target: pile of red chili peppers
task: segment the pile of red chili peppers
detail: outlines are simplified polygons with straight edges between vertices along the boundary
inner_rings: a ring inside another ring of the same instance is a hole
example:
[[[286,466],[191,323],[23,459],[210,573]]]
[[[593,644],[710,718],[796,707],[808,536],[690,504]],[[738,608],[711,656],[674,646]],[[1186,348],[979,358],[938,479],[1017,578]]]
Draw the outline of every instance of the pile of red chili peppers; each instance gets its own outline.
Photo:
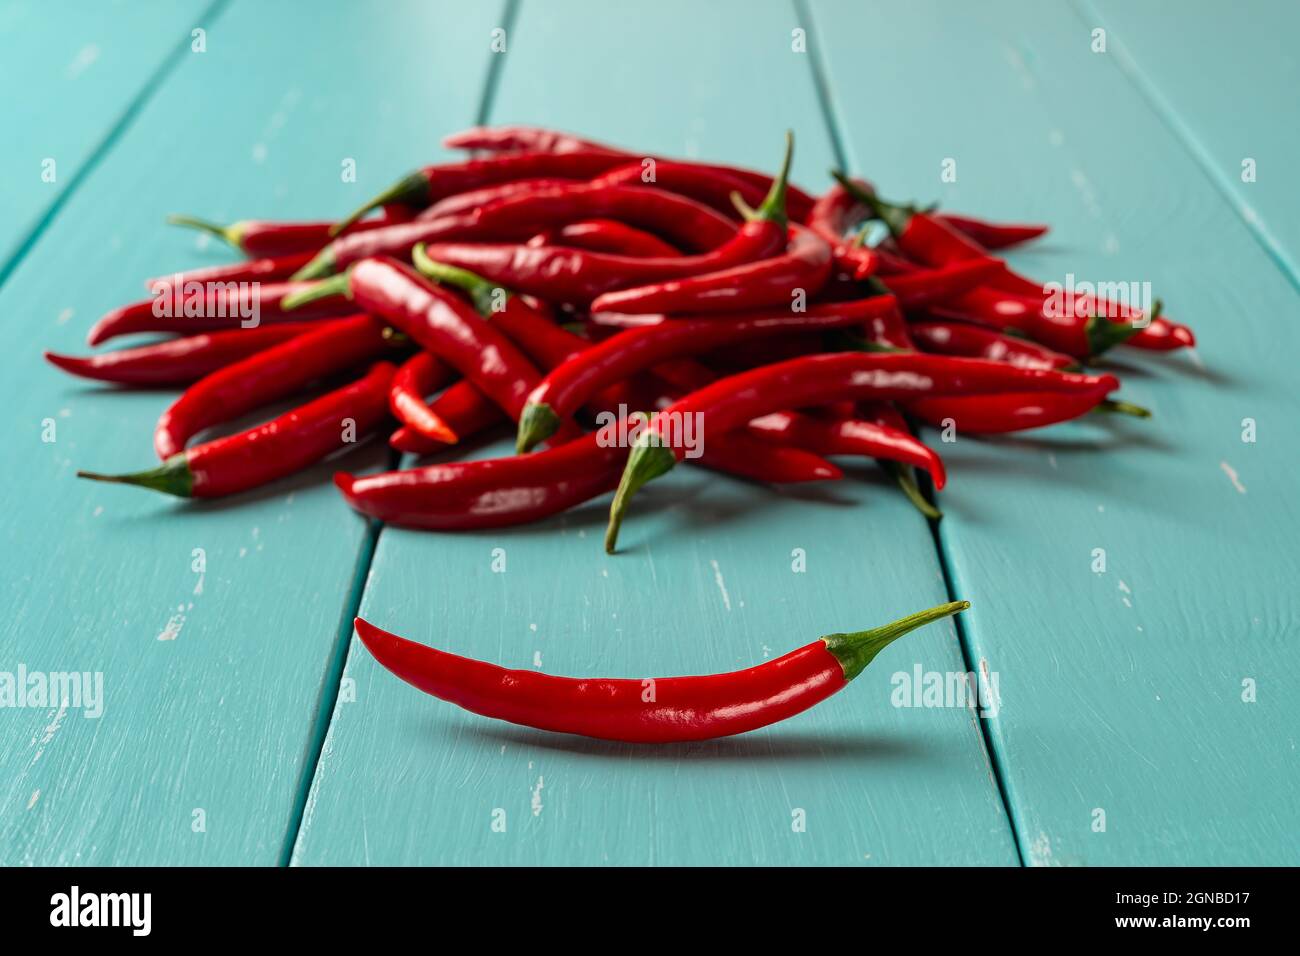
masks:
[[[91,346],[127,333],[164,333],[166,338],[84,358],[47,354],[49,361],[72,374],[127,386],[183,388],[154,429],[155,468],[127,475],[79,474],[191,498],[245,492],[301,470],[396,423],[392,448],[417,455],[439,453],[505,425],[514,428],[518,454],[494,459],[448,460],[372,475],[336,474],[335,483],[354,509],[383,521],[437,531],[506,526],[537,520],[614,491],[605,546],[611,553],[634,492],[683,461],[749,480],[782,483],[841,479],[834,457],[869,457],[879,462],[925,515],[940,517],[917,477],[918,468],[936,490],[947,481],[942,459],[917,436],[923,424],[971,435],[1017,432],[1101,412],[1146,416],[1145,410],[1114,398],[1116,375],[1089,368],[1111,347],[1166,351],[1194,345],[1192,331],[1152,309],[1089,295],[1060,308],[1048,286],[1011,270],[997,253],[1046,233],[1046,226],[997,223],[883,200],[870,184],[835,172],[833,185],[816,197],[790,183],[791,139],[778,174],[634,153],[548,129],[473,128],[445,140],[476,157],[418,169],[340,223],[242,221],[226,227],[186,216],[172,221],[214,234],[249,256],[246,261],[151,280],[152,297],[108,312],[89,332]],[[583,682],[596,709],[583,718],[558,717],[544,703],[554,679],[505,671],[419,647],[359,621],[360,636],[382,662],[417,686],[479,712],[527,724],[625,740],[693,739],[742,732],[808,707],[861,670],[858,646],[883,647],[877,639],[842,635],[728,679],[754,707],[741,719],[719,678],[682,678],[657,711],[638,706],[640,682]],[[278,402],[302,403],[248,430],[206,439],[203,434]],[[946,606],[878,630],[897,633],[961,608]]]

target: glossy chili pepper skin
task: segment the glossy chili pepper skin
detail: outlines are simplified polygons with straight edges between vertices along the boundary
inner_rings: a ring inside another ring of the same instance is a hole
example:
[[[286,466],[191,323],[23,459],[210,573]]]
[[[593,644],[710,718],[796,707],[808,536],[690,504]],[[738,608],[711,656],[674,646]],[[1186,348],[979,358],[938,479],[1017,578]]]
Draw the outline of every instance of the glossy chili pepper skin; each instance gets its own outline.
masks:
[[[843,185],[836,183],[817,199],[808,217],[807,225],[831,246],[834,265],[839,272],[858,280],[867,278],[880,270],[880,258],[876,252],[846,235],[850,229],[869,215],[869,211]],[[862,189],[870,191],[872,187],[863,180],[852,180]]]
[[[732,318],[679,319],[624,331],[601,342],[548,374],[529,395],[519,420],[518,449],[523,452],[553,433],[555,428],[600,389],[670,359],[699,354],[733,343],[792,332],[849,328],[863,323],[869,316],[889,310],[896,305],[890,296],[849,303],[812,306],[804,313],[777,312]]]
[[[803,292],[807,298],[815,297],[831,275],[831,249],[823,239],[804,227],[794,225],[790,230],[790,241],[784,252],[718,270],[638,287],[607,292],[591,302],[591,311],[634,313],[729,312],[766,308],[793,302],[796,294]]]
[[[383,355],[394,348],[381,324],[367,315],[359,315],[330,323],[217,370],[189,387],[161,416],[154,431],[154,447],[159,458],[165,460],[182,451],[189,439],[204,429],[228,421],[296,393],[313,382]]]
[[[1131,340],[1138,330],[1132,325],[1103,318],[1089,318],[1068,314],[1052,314],[1043,302],[1008,294],[991,288],[981,287],[933,306],[933,312],[939,316],[987,325],[1004,331],[1020,333],[1048,348],[1080,360],[1086,360],[1102,353],[1115,345]]]
[[[1002,434],[1046,426],[1075,419],[1091,411],[1099,405],[1102,397],[1088,394],[1020,393],[1009,392],[996,395],[927,399],[907,403],[908,411],[926,423],[936,427],[944,427],[951,423],[959,434]]]
[[[829,635],[781,657],[744,670],[705,676],[644,679],[580,679],[556,677],[529,670],[510,670],[440,651],[397,637],[358,618],[355,623],[358,636],[380,664],[418,689],[481,715],[539,729],[602,739],[645,744],[706,740],[740,734],[790,718],[834,694],[865,669],[888,644],[916,628],[968,608],[968,602],[957,602],[927,610],[873,630]]]
[[[920,270],[884,277],[878,280],[891,293],[898,298],[900,305],[907,309],[918,309],[953,299],[983,284],[1002,269],[1002,263],[993,259],[974,259],[961,261],[934,269]]]
[[[1020,367],[1071,370],[1078,369],[1078,364],[1074,358],[1026,339],[998,333],[978,325],[952,321],[930,320],[910,323],[908,328],[912,339],[921,350],[925,352],[1006,362]]]
[[[146,282],[146,288],[152,291],[181,286],[188,282],[262,282],[269,283],[286,281],[314,257],[314,252],[310,251],[185,271],[152,278]]]
[[[82,357],[65,356],[46,351],[45,358],[52,364],[72,374],[89,379],[136,387],[162,387],[187,385],[231,364],[300,335],[322,328],[325,322],[275,324],[257,328],[199,334],[136,347]]]
[[[985,249],[994,251],[1017,245],[1045,235],[1050,230],[1046,225],[1009,223],[999,223],[968,216],[944,212],[936,214],[936,218],[949,227],[956,230]]]
[[[682,399],[652,419],[631,452],[613,504],[605,547],[612,554],[629,499],[639,487],[671,470],[684,454],[685,448],[665,432],[689,416],[703,416],[703,433],[724,433],[749,420],[783,408],[812,406],[845,399],[905,400],[939,396],[1019,392],[1083,393],[1100,399],[1120,385],[1112,375],[1091,376],[1038,369],[1023,369],[1001,363],[909,353],[862,354],[839,353],[798,358],[727,377]]]
[[[699,163],[648,156],[552,130],[520,126],[494,128],[480,127],[453,135],[443,141],[447,146],[454,140],[457,148],[506,153],[525,151],[532,152],[557,152],[561,153],[593,151],[621,157],[624,165],[634,159],[643,163],[647,158],[658,163],[665,162],[732,177],[748,184],[760,195],[771,187],[772,177],[744,168],[718,164]],[[788,210],[792,220],[805,222],[814,204],[813,197],[792,184],[789,188]]]
[[[181,497],[215,498],[250,490],[298,471],[373,431],[386,419],[388,388],[396,368],[390,363],[380,361],[364,377],[247,431],[201,444],[174,455],[154,470],[128,475],[105,475],[80,471],[77,476],[102,481],[134,485]]]
[[[725,169],[664,159],[645,163],[637,161],[610,171],[596,178],[593,183],[607,185],[629,185],[660,189],[690,197],[732,218],[737,217],[732,195],[739,195],[744,203],[756,206],[762,201],[766,192],[766,187]],[[647,181],[649,175],[654,177]]]
[[[401,365],[394,377],[390,389],[390,410],[395,418],[424,437],[440,443],[456,443],[459,439],[458,434],[433,412],[425,401],[426,395],[446,385],[454,376],[454,370],[428,352],[418,352]]]
[[[414,218],[422,222],[472,212],[499,199],[518,194],[566,185],[573,181],[559,178],[539,178],[514,181],[451,195],[424,209]]]
[[[678,249],[649,232],[635,228],[614,220],[596,219],[580,221],[566,225],[559,229],[541,233],[529,240],[529,246],[558,245],[598,252],[645,258],[677,258],[682,255]]]
[[[108,313],[95,324],[88,335],[88,344],[93,346],[116,336],[142,332],[172,332],[181,334],[242,328],[246,322],[267,323],[294,322],[345,315],[357,310],[343,299],[316,302],[293,312],[285,312],[282,307],[284,298],[310,288],[308,283],[260,283],[248,288],[237,286],[233,289],[224,284],[206,286],[192,297],[182,289],[175,297],[163,290],[154,298],[123,306]],[[158,307],[160,303],[171,304],[170,315]]]

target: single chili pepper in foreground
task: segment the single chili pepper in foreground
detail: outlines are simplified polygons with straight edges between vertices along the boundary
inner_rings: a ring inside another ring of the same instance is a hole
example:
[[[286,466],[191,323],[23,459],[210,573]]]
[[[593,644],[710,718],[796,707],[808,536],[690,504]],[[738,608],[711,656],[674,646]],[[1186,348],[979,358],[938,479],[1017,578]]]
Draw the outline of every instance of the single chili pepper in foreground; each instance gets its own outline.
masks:
[[[799,358],[730,376],[683,398],[655,417],[638,438],[631,452],[611,508],[605,543],[607,552],[613,553],[619,528],[632,495],[647,482],[665,474],[676,465],[686,450],[665,433],[688,416],[702,416],[704,432],[727,432],[745,422],[785,407],[805,407],[843,399],[903,400],[948,395],[986,394],[1012,391],[1031,392],[1083,393],[1100,398],[1120,385],[1112,375],[1092,376],[1036,369],[1023,369],[1001,363],[907,353],[868,354],[842,353]]]
[[[298,279],[318,278],[334,273],[363,258],[380,256],[407,257],[416,244],[455,241],[485,242],[507,240],[524,241],[540,230],[583,219],[612,218],[659,234],[685,249],[715,250],[736,236],[735,223],[701,203],[673,194],[624,186],[598,187],[585,182],[506,195],[477,209],[428,221],[416,221],[335,239],[294,277]]]
[[[342,299],[320,301],[291,314],[283,309],[285,298],[312,287],[309,283],[254,283],[247,287],[218,283],[203,288],[202,292],[193,296],[180,289],[173,294],[165,289],[153,298],[124,306],[106,313],[92,328],[88,335],[88,344],[94,346],[116,336],[141,332],[173,332],[185,334],[226,329],[254,328],[262,324],[334,317],[355,312],[355,308]]]
[[[1063,370],[1078,370],[1078,364],[1074,358],[1026,339],[998,333],[984,327],[968,323],[936,320],[909,323],[909,332],[919,348],[925,352],[1000,361],[1027,368],[1051,368]]]
[[[157,468],[133,474],[109,475],[79,471],[78,477],[101,481],[134,485],[181,497],[214,498],[249,490],[302,469],[374,430],[386,417],[388,388],[396,368],[390,363],[380,361],[362,379],[316,399],[249,430],[201,444],[174,455]]]
[[[427,394],[445,385],[454,375],[454,371],[428,352],[418,352],[400,366],[392,381],[389,400],[390,409],[396,419],[422,436],[441,443],[452,444],[459,440],[457,433],[439,416],[433,413],[424,398]],[[494,413],[496,409],[484,395],[484,399]]]
[[[572,150],[564,153],[544,152],[515,153],[455,163],[427,166],[402,178],[333,226],[333,234],[337,235],[372,210],[381,206],[403,206],[421,209],[449,196],[484,187],[528,178],[545,178],[588,179],[625,162],[623,155],[600,150]]]
[[[216,266],[205,267],[153,278],[146,281],[146,288],[155,294],[193,282],[250,282],[254,281],[270,283],[286,281],[314,257],[314,252],[309,251],[274,257],[263,258]]]
[[[351,300],[357,308],[380,317],[413,339],[419,346],[447,362],[492,399],[511,419],[517,419],[527,395],[541,378],[534,364],[500,331],[484,320],[456,295],[427,281],[413,267],[388,259],[365,259],[348,268],[347,272],[312,285],[286,302],[291,310],[303,304],[334,299]]]
[[[381,356],[393,348],[392,340],[384,335],[384,325],[367,315],[360,315],[321,325],[318,329],[269,348],[215,371],[188,388],[160,417],[154,432],[154,446],[159,458],[165,460],[182,451],[189,439],[204,429],[228,421],[296,393],[314,382]]]
[[[529,246],[559,245],[593,251],[648,258],[676,258],[682,256],[678,249],[649,232],[635,228],[614,220],[596,219],[571,223],[559,229],[540,233],[528,241]]]
[[[913,630],[970,608],[963,600],[935,607],[870,630],[828,635],[786,655],[741,671],[703,676],[638,679],[561,678],[529,670],[511,670],[441,651],[395,636],[357,617],[355,625],[358,636],[380,665],[418,689],[480,715],[543,730],[632,743],[663,743],[706,740],[740,734],[788,719],[834,694],[863,671],[887,645]]]
[[[729,318],[676,319],[655,325],[627,329],[607,339],[550,372],[529,395],[519,418],[517,447],[522,453],[547,437],[599,389],[668,360],[701,353],[736,342],[795,331],[835,329],[859,325],[869,316],[895,307],[893,298],[885,296],[854,303],[814,305],[805,313],[777,312]]]
[[[591,311],[633,313],[734,312],[792,303],[801,291],[807,299],[815,297],[831,275],[831,250],[823,239],[803,226],[790,226],[790,242],[783,253],[723,269],[683,278],[604,293],[591,303]]]
[[[304,322],[200,334],[81,358],[46,352],[44,357],[52,364],[70,373],[84,378],[130,386],[157,387],[187,385],[235,362],[310,331],[324,327],[325,322]]]
[[[632,159],[674,163],[679,166],[689,166],[701,171],[727,175],[747,183],[760,194],[771,188],[772,178],[764,174],[740,167],[718,164],[697,163],[652,156],[641,156],[637,153],[559,132],[540,128],[515,126],[511,127],[477,127],[444,139],[444,146],[455,140],[455,148],[478,149],[507,154],[514,152],[600,152],[622,158],[625,164]],[[814,204],[813,197],[792,184],[789,191],[788,210],[793,221],[805,222]]]
[[[192,228],[220,239],[234,248],[252,257],[275,257],[304,252],[314,252],[331,240],[332,222],[282,222],[255,220],[243,220],[225,226],[202,218],[184,215],[171,215],[166,218],[169,224]],[[346,229],[348,233],[362,232],[394,224],[395,219],[387,214],[377,219],[352,224]]]

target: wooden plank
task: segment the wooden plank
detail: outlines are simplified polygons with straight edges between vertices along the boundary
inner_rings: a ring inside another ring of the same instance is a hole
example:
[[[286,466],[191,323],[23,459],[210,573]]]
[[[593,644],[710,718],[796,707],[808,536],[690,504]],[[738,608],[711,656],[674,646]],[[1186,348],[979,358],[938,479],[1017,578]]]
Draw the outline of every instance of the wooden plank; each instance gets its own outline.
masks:
[[[188,55],[70,200],[0,293],[1,408],[11,452],[4,522],[0,669],[102,673],[104,714],[96,720],[61,706],[0,709],[5,747],[0,759],[0,863],[272,864],[281,861],[316,754],[318,713],[337,685],[340,625],[349,634],[358,572],[368,557],[367,530],[329,484],[332,462],[264,491],[219,503],[182,505],[145,492],[75,481],[74,468],[124,470],[149,464],[152,424],[170,396],[120,393],[77,383],[41,363],[41,348],[81,352],[84,333],[98,312],[141,295],[144,276],[218,260],[217,251],[161,224],[165,212],[183,210],[215,217],[337,215],[400,171],[395,156],[437,157],[440,131],[472,122],[477,110],[497,6],[413,2],[372,8],[338,3],[306,25],[298,5],[234,3],[208,31],[206,55]],[[346,467],[370,467],[388,459],[377,445],[344,456]],[[356,160],[358,183],[341,181],[341,162]],[[206,573],[192,571],[195,549],[203,549]],[[41,442],[48,421],[57,425],[57,442]]]
[[[1111,0],[1081,0],[1082,18],[1106,31],[1114,59],[1152,102],[1156,112],[1195,156],[1270,253],[1281,260],[1295,283],[1300,284],[1300,197],[1292,179],[1300,153],[1300,129],[1294,121],[1296,92],[1300,87],[1300,59],[1295,54],[1294,39],[1300,29],[1300,5],[1256,0],[1230,5],[1203,0],[1186,3],[1118,3]]]
[[[1200,337],[1199,354],[1160,359],[1126,349],[1110,364],[1125,380],[1124,397],[1155,409],[1152,422],[1096,421],[993,442],[963,439],[942,447],[952,472],[940,534],[959,594],[975,604],[965,623],[974,655],[1000,673],[1004,707],[990,727],[1023,854],[1033,864],[1295,864],[1296,725],[1287,691],[1298,662],[1292,633],[1300,608],[1290,556],[1300,525],[1294,493],[1297,397],[1287,357],[1299,345],[1293,288],[1112,58],[1089,52],[1089,23],[1061,6],[1027,2],[986,6],[830,2],[816,5],[816,22],[854,167],[890,195],[938,200],[953,209],[1051,221],[1052,236],[1012,260],[1043,279],[1149,280]],[[957,159],[958,183],[938,181],[943,159]],[[854,79],[868,79],[870,95],[852,98],[843,92]],[[863,37],[869,37],[873,56],[869,78],[860,68]],[[1242,441],[1247,418],[1258,424],[1258,442]],[[1106,573],[1094,573],[1094,549],[1105,549]],[[1257,682],[1257,703],[1242,700],[1246,681]],[[1105,832],[1094,832],[1097,810],[1105,812]]]
[[[427,698],[383,671],[355,641],[345,671],[357,695],[336,708],[293,860],[308,864],[591,864],[1016,862],[1008,827],[974,719],[963,709],[900,710],[889,703],[893,671],[963,669],[952,626],[928,627],[890,650],[846,692],[787,724],[736,739],[689,747],[637,748],[532,732],[483,720]],[[643,493],[623,533],[625,552],[609,559],[600,548],[607,498],[536,527],[458,536],[383,530],[361,611],[379,625],[452,651],[515,666],[573,675],[703,673],[749,666],[834,630],[869,626],[946,599],[926,524],[868,466],[839,486],[775,492],[683,468]],[[773,167],[784,127],[796,129],[799,178],[820,185],[831,157],[806,58],[789,50],[796,21],[787,6],[736,1],[706,5],[674,3],[632,8],[594,2],[525,4],[513,36],[492,119],[553,125],[649,149]],[[807,552],[807,573],[792,572],[795,548]],[[505,833],[492,828],[497,812],[504,812]],[[482,453],[508,454],[504,440]]]
[[[82,174],[114,134],[123,117],[133,109],[189,40],[191,28],[207,24],[210,0],[145,4],[136,17],[123,16],[120,10],[93,0],[76,0],[62,5],[58,15],[52,15],[49,6],[29,0],[14,0],[0,7],[0,78],[8,92],[0,102],[0,128],[5,129],[5,148],[0,151],[0,208],[6,211],[0,226],[0,276],[55,203]]]

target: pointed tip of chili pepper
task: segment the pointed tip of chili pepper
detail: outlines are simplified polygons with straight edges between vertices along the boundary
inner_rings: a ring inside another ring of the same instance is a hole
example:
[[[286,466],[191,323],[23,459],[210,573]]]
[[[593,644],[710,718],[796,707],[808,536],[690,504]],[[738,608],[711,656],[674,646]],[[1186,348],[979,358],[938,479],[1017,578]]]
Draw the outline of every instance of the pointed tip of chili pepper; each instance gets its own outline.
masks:
[[[46,350],[43,354],[46,361],[60,369],[74,375],[85,376],[88,366],[88,360],[82,357],[68,356]]]
[[[863,671],[883,649],[897,639],[918,628],[969,609],[971,603],[963,600],[946,603],[908,616],[882,626],[864,631],[832,634],[822,638],[828,651],[842,664],[845,682],[850,681]]]
[[[371,211],[384,205],[397,204],[418,207],[424,205],[428,201],[430,181],[424,172],[416,172],[404,177],[363,204],[330,228],[330,236],[336,236],[361,219]]]
[[[454,445],[460,443],[459,435],[437,414],[429,410],[429,414],[407,424],[419,435],[432,441],[447,445]]]
[[[176,214],[167,216],[166,222],[171,225],[175,225],[198,230],[218,238],[241,252],[246,251],[243,247],[244,229],[242,223],[236,223],[226,226],[198,217]]]
[[[631,451],[610,508],[610,515],[604,542],[606,554],[615,554],[618,534],[632,496],[643,485],[671,470],[677,463],[676,457],[670,449],[662,445],[653,443],[643,434]]]
[[[86,341],[89,346],[93,347],[120,333],[117,327],[126,308],[119,308],[111,311],[102,316],[89,330]]]
[[[1190,327],[1180,324],[1172,324],[1171,337],[1183,347],[1194,348],[1196,344],[1196,339],[1194,334]]]
[[[290,312],[308,303],[335,296],[351,297],[350,276],[346,272],[315,282],[309,287],[285,296],[281,302],[281,311]]]
[[[75,473],[77,477],[101,482],[127,484],[146,488],[179,497],[193,497],[193,474],[189,468],[187,455],[183,452],[170,457],[161,465],[156,468],[134,473],[111,475],[79,470]]]

